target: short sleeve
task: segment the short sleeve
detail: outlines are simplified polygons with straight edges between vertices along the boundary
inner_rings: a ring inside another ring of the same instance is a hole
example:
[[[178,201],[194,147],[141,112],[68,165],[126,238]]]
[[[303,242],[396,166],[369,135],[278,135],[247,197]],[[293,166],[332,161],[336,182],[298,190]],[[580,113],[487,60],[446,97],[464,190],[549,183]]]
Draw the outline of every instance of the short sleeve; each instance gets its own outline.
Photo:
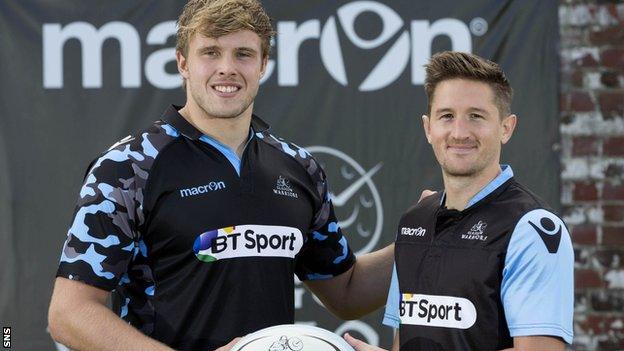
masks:
[[[111,150],[95,161],[85,178],[62,251],[57,276],[80,281],[108,291],[115,289],[122,277],[126,272],[135,250],[137,211],[141,206],[137,197],[137,191],[135,179],[136,175],[132,162],[133,157],[143,158],[140,154],[131,152],[127,146],[124,150]]]
[[[573,298],[574,290],[573,273],[574,255],[571,241],[567,228],[560,218],[548,211],[541,209],[536,209],[524,215],[516,225],[511,237],[506,256],[501,291],[501,296],[511,337],[523,336],[544,335],[560,337],[571,345],[573,336]]]
[[[389,290],[383,319],[382,323],[387,326],[397,329],[399,328],[400,322],[399,312],[400,296],[398,277],[395,264],[393,271]]]
[[[312,176],[313,185],[318,192],[319,200],[318,209],[314,215],[314,221],[311,229],[306,235],[306,241],[301,251],[298,255],[295,270],[297,277],[301,280],[319,280],[332,278],[345,272],[352,267],[356,259],[344,236],[336,218],[325,174],[321,167],[309,154],[311,166],[308,167],[308,173]],[[313,168],[316,172],[310,172]]]

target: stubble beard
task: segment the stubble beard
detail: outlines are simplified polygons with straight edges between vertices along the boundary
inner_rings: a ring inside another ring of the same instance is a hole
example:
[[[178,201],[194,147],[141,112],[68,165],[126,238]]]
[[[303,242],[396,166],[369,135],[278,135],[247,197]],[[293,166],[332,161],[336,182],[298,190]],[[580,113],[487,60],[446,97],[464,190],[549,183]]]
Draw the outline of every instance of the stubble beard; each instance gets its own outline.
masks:
[[[441,162],[440,165],[444,173],[449,176],[459,178],[477,178],[480,174],[484,172],[494,157],[494,153],[490,154],[486,154],[476,160],[472,164],[467,167],[459,167],[452,165],[447,161]]]

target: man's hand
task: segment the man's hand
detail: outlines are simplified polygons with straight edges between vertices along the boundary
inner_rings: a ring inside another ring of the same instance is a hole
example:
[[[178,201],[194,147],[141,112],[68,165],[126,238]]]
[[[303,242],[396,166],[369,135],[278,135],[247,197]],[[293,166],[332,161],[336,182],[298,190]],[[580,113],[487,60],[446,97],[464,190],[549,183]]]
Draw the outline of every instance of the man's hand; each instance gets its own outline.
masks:
[[[387,351],[383,349],[375,346],[370,345],[362,341],[351,336],[347,333],[345,333],[343,337],[347,342],[350,345],[357,351]]]
[[[226,345],[223,346],[215,350],[216,351],[229,351],[239,340],[240,342],[241,337],[238,337],[234,339]]]
[[[423,190],[418,201],[419,202],[423,200],[424,198],[428,197],[437,193],[436,191],[432,191],[427,189],[425,190]]]

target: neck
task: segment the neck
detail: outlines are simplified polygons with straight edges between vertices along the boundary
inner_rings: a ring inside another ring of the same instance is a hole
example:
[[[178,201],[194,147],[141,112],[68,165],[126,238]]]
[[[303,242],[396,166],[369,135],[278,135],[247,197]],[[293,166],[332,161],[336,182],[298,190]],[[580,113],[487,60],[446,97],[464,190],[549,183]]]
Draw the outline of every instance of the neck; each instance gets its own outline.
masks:
[[[204,134],[214,139],[228,147],[241,157],[245,146],[249,136],[249,132],[251,121],[253,104],[250,105],[249,108],[240,115],[232,118],[221,118],[210,116],[202,109],[192,103],[188,102],[185,106],[178,111],[187,121]]]
[[[449,209],[455,209],[461,211],[465,209],[468,203],[476,194],[501,173],[500,165],[496,164],[495,167],[491,167],[477,175],[473,176],[456,176],[450,175],[443,171],[443,175],[445,194],[445,206]]]

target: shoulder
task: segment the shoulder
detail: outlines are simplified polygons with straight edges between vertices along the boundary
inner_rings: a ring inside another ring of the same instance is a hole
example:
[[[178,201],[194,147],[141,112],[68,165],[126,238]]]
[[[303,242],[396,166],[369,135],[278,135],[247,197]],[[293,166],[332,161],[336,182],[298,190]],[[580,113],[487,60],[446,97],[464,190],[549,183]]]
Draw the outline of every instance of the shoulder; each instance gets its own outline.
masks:
[[[91,163],[88,172],[89,176],[99,176],[104,177],[108,176],[117,177],[123,175],[129,176],[136,175],[141,175],[150,169],[161,151],[180,135],[174,128],[162,121],[157,121],[147,128],[130,135],[118,141],[111,146]]]
[[[280,137],[264,131],[265,132],[258,132],[254,135],[260,140],[260,142],[268,145],[277,151],[285,157],[291,159],[301,167],[315,180],[325,181],[326,178],[323,169],[310,152],[294,143],[287,141]]]
[[[508,204],[515,207],[522,212],[528,212],[532,210],[541,208],[549,211],[554,212],[550,205],[539,196],[525,186],[513,179],[512,179],[510,184],[501,195],[498,202],[510,203]]]
[[[425,197],[421,199],[417,202],[413,204],[403,213],[402,218],[413,216],[424,211],[430,212],[435,211],[440,207],[441,200],[444,195],[443,191],[439,191],[429,196]]]

